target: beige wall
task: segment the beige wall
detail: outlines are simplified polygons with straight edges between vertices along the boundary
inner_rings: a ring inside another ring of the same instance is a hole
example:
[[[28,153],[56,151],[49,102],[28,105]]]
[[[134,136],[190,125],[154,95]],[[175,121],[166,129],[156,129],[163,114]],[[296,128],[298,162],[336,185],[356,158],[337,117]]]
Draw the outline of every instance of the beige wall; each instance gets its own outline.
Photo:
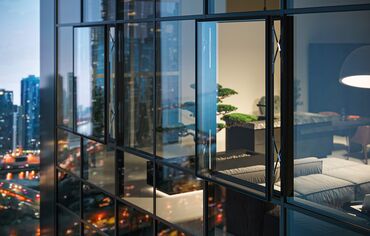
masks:
[[[265,23],[262,21],[251,21],[247,22],[218,23],[217,62],[217,77],[218,83],[225,87],[232,88],[239,93],[224,100],[224,104],[229,104],[238,107],[237,112],[249,114],[259,115],[259,111],[256,105],[261,97],[265,96]],[[280,94],[280,62],[276,63],[275,94]],[[223,130],[217,135],[218,151],[224,150],[225,130]],[[277,32],[281,31],[277,24]]]

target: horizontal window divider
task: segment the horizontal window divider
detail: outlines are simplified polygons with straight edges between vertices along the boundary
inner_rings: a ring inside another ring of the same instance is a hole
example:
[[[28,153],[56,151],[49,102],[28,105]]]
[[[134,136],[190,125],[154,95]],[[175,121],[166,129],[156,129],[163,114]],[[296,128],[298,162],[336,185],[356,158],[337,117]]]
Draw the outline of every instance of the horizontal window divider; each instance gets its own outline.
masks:
[[[57,203],[57,207],[61,208],[70,214],[71,214],[77,218],[79,222],[85,225],[87,225],[97,231],[98,231],[98,233],[105,236],[110,236],[101,231],[97,228],[91,224],[87,221],[81,218],[75,213],[66,207],[59,203]],[[83,235],[83,232],[80,232],[80,235]],[[84,230],[83,226],[82,229],[83,230]],[[115,231],[117,230],[116,228]]]
[[[75,135],[80,136],[82,138],[94,141],[108,146],[108,143],[106,141],[98,139],[99,138],[94,137],[81,134],[75,131],[73,131],[70,129],[66,128],[63,126],[57,126],[57,128],[71,133]]]
[[[169,167],[174,169],[179,170],[183,172],[194,176],[195,177],[199,178],[196,174],[194,169],[182,167],[181,166],[170,163],[167,162],[163,160],[163,158],[157,156],[155,160],[156,163],[161,165]]]
[[[215,183],[216,184],[240,193],[247,196],[252,197],[259,200],[266,201],[265,193],[245,186],[237,183],[233,183],[222,178],[217,177],[213,176],[212,175],[208,176],[198,174],[195,176],[211,183]]]
[[[122,148],[118,148],[124,152],[126,152],[130,154],[132,154],[139,157],[152,161],[154,161],[154,156],[152,154],[141,151],[133,148],[125,147],[124,148],[120,147]]]

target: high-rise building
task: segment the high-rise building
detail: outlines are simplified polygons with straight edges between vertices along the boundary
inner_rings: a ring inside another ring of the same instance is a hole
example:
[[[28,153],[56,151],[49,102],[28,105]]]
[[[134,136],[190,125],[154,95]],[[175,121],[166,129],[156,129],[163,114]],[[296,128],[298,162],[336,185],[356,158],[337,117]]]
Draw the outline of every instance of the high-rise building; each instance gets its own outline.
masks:
[[[39,148],[40,140],[40,134],[39,130],[40,124],[39,117],[40,119],[40,107],[39,102],[40,98],[39,85],[39,78],[33,75],[29,75],[29,76],[21,80],[21,104],[23,111],[23,127],[22,134],[24,149],[35,150]]]
[[[0,154],[2,155],[12,150],[13,146],[13,114],[14,110],[13,99],[13,91],[9,91],[2,89],[0,89]]]

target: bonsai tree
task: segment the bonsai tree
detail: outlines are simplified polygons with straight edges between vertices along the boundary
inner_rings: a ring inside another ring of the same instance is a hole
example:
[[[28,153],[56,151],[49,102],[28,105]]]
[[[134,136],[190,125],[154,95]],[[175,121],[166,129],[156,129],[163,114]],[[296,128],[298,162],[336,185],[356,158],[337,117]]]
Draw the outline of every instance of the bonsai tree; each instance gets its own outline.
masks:
[[[230,88],[225,88],[219,84],[218,85],[217,110],[217,116],[219,116],[221,120],[225,122],[226,123],[217,123],[217,132],[218,132],[225,128],[226,126],[230,127],[231,126],[242,126],[242,127],[247,123],[249,122],[258,120],[257,116],[240,113],[231,113],[237,110],[238,108],[232,105],[226,104],[224,104],[224,99],[225,99],[231,96],[238,94],[236,91]]]

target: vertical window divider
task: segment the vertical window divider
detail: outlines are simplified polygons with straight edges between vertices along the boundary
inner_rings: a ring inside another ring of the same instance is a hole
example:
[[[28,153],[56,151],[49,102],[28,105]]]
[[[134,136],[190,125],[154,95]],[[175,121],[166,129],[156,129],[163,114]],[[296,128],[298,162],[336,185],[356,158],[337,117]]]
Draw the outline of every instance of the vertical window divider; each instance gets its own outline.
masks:
[[[266,18],[266,22],[265,27],[266,31],[265,35],[266,39],[266,53],[265,57],[266,63],[266,80],[265,84],[266,88],[266,115],[265,120],[266,124],[265,135],[265,148],[266,156],[265,154],[266,176],[266,195],[268,201],[271,201],[272,197],[273,189],[273,179],[274,149],[273,142],[274,120],[274,110],[273,112],[274,104],[274,91],[273,68],[273,56],[274,50],[272,26],[273,22],[270,16]]]
[[[154,53],[153,57],[154,62],[153,71],[153,94],[152,92],[153,100],[153,134],[153,188],[153,211],[154,219],[156,219],[156,207],[157,209],[156,202],[156,187],[157,165],[157,139],[156,135],[157,113],[157,82],[156,84],[157,78],[157,44],[157,26],[156,17],[154,17],[153,20],[153,28],[154,32],[153,37],[153,45]],[[155,221],[154,228],[153,232],[154,236],[157,235],[158,227],[158,223],[159,222]],[[154,13],[156,16],[157,12],[157,0],[154,0]]]
[[[84,163],[84,147],[83,139],[81,136],[80,139],[80,178],[83,179],[84,175],[83,177]],[[83,219],[83,183],[80,179],[79,183],[81,185],[79,186],[80,190],[80,210],[79,215],[80,219]],[[80,235],[85,235],[83,234],[84,228],[82,222],[80,222]]]

